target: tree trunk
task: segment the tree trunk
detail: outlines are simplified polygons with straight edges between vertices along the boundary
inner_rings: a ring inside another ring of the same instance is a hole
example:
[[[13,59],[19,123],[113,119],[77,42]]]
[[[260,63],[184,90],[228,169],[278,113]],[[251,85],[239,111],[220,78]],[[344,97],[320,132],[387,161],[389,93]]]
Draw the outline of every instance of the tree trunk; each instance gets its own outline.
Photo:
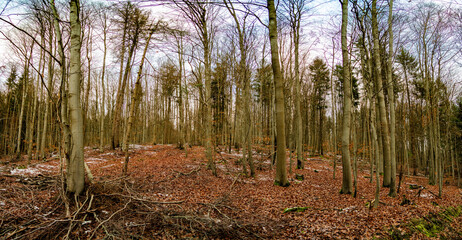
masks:
[[[391,187],[391,167],[390,144],[390,138],[387,117],[385,101],[383,89],[381,60],[380,56],[379,43],[379,37],[377,17],[377,7],[376,9],[377,0],[372,0],[372,34],[374,45],[373,53],[374,57],[375,65],[376,86],[379,105],[379,112],[381,127],[381,131],[383,147],[384,173],[383,182],[383,186],[387,187]]]
[[[125,90],[126,81],[124,75],[127,71],[128,66],[130,66],[131,57],[132,53],[132,48],[135,45],[130,46],[129,58],[127,61],[127,65],[124,72],[124,60],[126,48],[126,39],[127,31],[128,17],[126,17],[122,36],[122,42],[120,60],[120,68],[118,86],[118,92],[117,90],[115,109],[113,109],[112,116],[113,124],[112,122],[111,145],[111,149],[114,149],[120,146],[120,130],[119,128],[123,101]],[[128,16],[128,11],[125,15]]]
[[[104,130],[105,110],[105,77],[106,65],[107,45],[107,21],[106,16],[104,16],[103,31],[103,59],[102,74],[101,78],[102,90],[102,99],[100,111],[100,136],[99,147],[100,151],[103,151],[104,143]]]
[[[131,131],[136,114],[139,103],[142,93],[141,82],[143,67],[147,50],[154,30],[152,29],[149,34],[147,41],[146,39],[146,44],[141,60],[140,66],[138,72],[137,79],[135,84],[135,88],[132,94],[132,98],[129,110],[129,116],[127,125],[123,140],[123,150],[125,154],[125,159],[123,167],[123,175],[126,175],[128,171],[129,153],[129,140]]]
[[[350,79],[350,72],[349,59],[347,45],[347,38],[348,16],[348,1],[344,0],[342,3],[342,15],[341,38],[343,65],[344,94],[343,113],[342,140],[342,161],[343,171],[342,188],[340,193],[345,194],[351,194],[353,191],[353,185],[351,173],[350,152],[349,148],[350,142],[350,129],[351,107],[351,95],[352,95]]]
[[[269,34],[271,49],[271,55],[275,89],[276,117],[276,131],[277,151],[275,185],[284,186],[290,186],[287,178],[286,163],[286,147],[285,124],[285,116],[283,82],[280,66],[277,37],[278,34],[277,29],[277,22],[276,11],[274,3],[274,0],[268,0],[267,4],[269,19]]]
[[[22,84],[22,94],[20,112],[18,123],[18,130],[16,148],[16,152],[18,159],[20,156],[21,152],[22,132],[24,113],[24,112],[26,97],[28,82],[29,69],[30,59],[32,56],[32,47],[31,50],[31,56],[29,57],[28,58],[26,54],[25,56],[26,60],[24,68],[24,71],[22,79],[23,83]]]
[[[83,136],[83,123],[80,96],[80,91],[81,71],[80,67],[81,63],[81,41],[80,37],[81,33],[80,16],[80,0],[70,0],[70,18],[71,28],[70,63],[69,86],[69,97],[70,119],[70,125],[72,140],[71,154],[68,168],[67,179],[67,190],[78,195],[83,191],[84,187],[85,171],[84,167]]]
[[[53,58],[50,56],[48,60],[48,78],[47,85],[46,87],[48,92],[47,96],[47,100],[45,103],[45,111],[44,115],[43,126],[41,136],[41,142],[40,147],[39,158],[42,159],[45,157],[44,152],[45,151],[46,139],[48,136],[47,130],[48,126],[48,119],[49,111],[52,100],[51,96],[53,83],[53,78],[54,74],[53,67]],[[52,51],[53,47],[53,31],[50,30],[49,42],[49,46],[50,52]]]
[[[389,48],[388,61],[387,76],[388,82],[387,86],[389,102],[390,116],[390,168],[390,185],[389,196],[394,197],[396,196],[396,159],[395,128],[396,124],[395,107],[394,89],[393,82],[393,68],[393,41],[392,18],[393,4],[393,0],[389,0],[388,32],[389,34]]]

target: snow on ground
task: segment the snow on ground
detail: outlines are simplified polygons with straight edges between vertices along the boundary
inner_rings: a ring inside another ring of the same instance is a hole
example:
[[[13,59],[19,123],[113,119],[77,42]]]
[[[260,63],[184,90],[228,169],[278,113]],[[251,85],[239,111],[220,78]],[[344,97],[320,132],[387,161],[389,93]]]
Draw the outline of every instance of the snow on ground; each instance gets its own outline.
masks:
[[[427,198],[434,198],[434,196],[428,193],[424,192],[425,193],[421,193],[420,196],[420,197]]]
[[[88,164],[94,164],[104,161],[108,161],[105,159],[94,157],[88,157],[90,158],[86,158],[85,161]]]
[[[260,174],[256,176],[257,181],[273,181],[273,178],[271,176],[267,175]]]
[[[157,155],[157,152],[153,151],[148,151],[146,152],[145,153],[145,154],[153,156],[151,155]]]
[[[311,168],[312,167],[305,167],[305,169],[316,171],[320,171],[319,172],[323,171],[323,170]]]
[[[110,164],[105,166],[99,167],[101,169],[111,167],[115,165],[116,164]]]
[[[233,150],[232,153],[222,152],[220,153],[223,155],[230,156],[239,157],[243,157],[243,154],[239,153],[235,153]]]
[[[217,168],[218,168],[223,171],[227,172],[231,170],[232,171],[240,171],[241,169],[240,167],[232,166],[228,166],[219,164],[218,166],[217,164]]]
[[[13,175],[29,175],[36,176],[42,173],[39,169],[35,168],[31,168],[19,169],[17,168],[12,170],[9,172]]]
[[[109,152],[105,153],[99,155],[101,156],[114,156],[117,154],[114,152]]]
[[[42,171],[49,172],[53,172],[58,170],[59,166],[52,165],[40,164],[38,165],[37,165],[34,167],[41,171],[44,172]]]
[[[131,144],[130,143],[129,148],[134,149],[138,149],[145,150],[151,147],[143,145],[135,144]]]

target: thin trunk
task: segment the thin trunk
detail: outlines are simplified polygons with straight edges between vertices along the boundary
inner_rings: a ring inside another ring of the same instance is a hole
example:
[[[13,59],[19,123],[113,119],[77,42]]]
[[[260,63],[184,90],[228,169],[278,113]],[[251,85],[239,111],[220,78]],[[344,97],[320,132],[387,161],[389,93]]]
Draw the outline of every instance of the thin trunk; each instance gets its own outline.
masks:
[[[48,135],[47,131],[48,125],[48,118],[50,106],[52,101],[50,93],[52,93],[53,78],[54,74],[53,65],[53,61],[54,61],[52,57],[49,57],[48,62],[48,80],[46,88],[50,91],[47,95],[47,100],[45,103],[45,110],[44,115],[43,126],[41,136],[41,142],[40,147],[39,158],[42,159],[45,157],[44,152],[45,151],[46,139]],[[49,48],[51,52],[53,48],[53,32],[50,28],[49,39],[48,38],[49,43]]]
[[[138,72],[137,79],[135,84],[135,88],[132,94],[132,98],[129,110],[129,116],[127,125],[123,140],[123,150],[125,154],[125,159],[123,167],[123,175],[126,175],[128,171],[129,153],[129,140],[131,131],[136,115],[137,110],[142,93],[141,83],[143,67],[147,50],[148,49],[150,40],[153,33],[152,29],[146,41],[146,45],[142,56],[140,66]]]
[[[390,139],[385,102],[383,86],[382,77],[382,70],[379,43],[379,37],[377,17],[377,0],[372,0],[372,33],[374,45],[374,49],[373,53],[374,57],[375,65],[376,86],[379,105],[379,112],[381,127],[381,131],[383,147],[384,172],[383,185],[386,187],[391,187],[391,166],[390,143]]]
[[[390,185],[389,196],[396,197],[396,159],[395,128],[396,124],[395,107],[394,89],[393,82],[393,47],[393,41],[392,18],[393,4],[393,0],[389,0],[389,10],[388,23],[389,43],[388,63],[387,74],[388,82],[387,86],[389,102],[390,114],[390,167]]]
[[[343,114],[342,139],[342,161],[343,171],[342,188],[340,193],[345,194],[351,194],[353,191],[353,185],[351,173],[350,154],[349,146],[350,144],[350,130],[351,104],[351,97],[352,93],[351,89],[350,76],[349,55],[347,47],[347,38],[348,16],[348,1],[344,0],[342,3],[342,16],[341,37],[343,68],[344,91]]]
[[[21,102],[20,113],[18,123],[18,130],[16,148],[16,152],[18,159],[20,156],[21,149],[22,135],[22,130],[23,124],[24,112],[26,97],[28,82],[28,78],[29,72],[28,74],[29,69],[30,57],[25,56],[26,60],[25,66],[24,67],[24,71],[22,79],[23,83],[22,84],[22,97]],[[32,56],[32,47],[31,49],[31,58]]]
[[[122,39],[121,53],[120,60],[120,66],[118,86],[115,108],[112,112],[112,118],[113,122],[112,122],[111,145],[111,149],[115,149],[115,148],[119,147],[120,143],[119,134],[120,133],[119,126],[120,125],[119,120],[121,113],[122,107],[125,88],[125,81],[124,72],[128,72],[127,69],[124,71],[124,63],[126,47],[127,28],[128,21],[127,17],[126,17],[123,30]],[[127,67],[129,66],[130,60],[132,53],[133,52],[129,52],[129,60],[127,60]],[[130,47],[130,51],[134,45],[132,44]],[[128,16],[128,12],[127,11],[125,16]],[[122,83],[122,79],[124,79],[124,83]]]
[[[106,95],[105,90],[105,77],[106,65],[107,45],[107,21],[105,17],[104,21],[103,30],[103,59],[102,74],[101,78],[102,90],[102,99],[100,111],[100,138],[99,147],[100,151],[103,151],[104,143],[104,134],[105,106],[105,100],[106,102],[105,95]]]

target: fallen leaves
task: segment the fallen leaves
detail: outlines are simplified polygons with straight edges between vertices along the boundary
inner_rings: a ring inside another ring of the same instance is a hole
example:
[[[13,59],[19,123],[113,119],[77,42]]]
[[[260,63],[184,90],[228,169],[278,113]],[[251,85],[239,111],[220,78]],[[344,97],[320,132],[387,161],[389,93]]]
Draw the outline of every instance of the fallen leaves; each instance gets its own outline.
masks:
[[[408,222],[412,219],[426,216],[432,212],[441,212],[445,207],[462,205],[461,191],[453,186],[445,186],[442,199],[436,198],[432,193],[437,191],[437,186],[428,186],[424,177],[407,177],[397,198],[387,197],[388,189],[382,188],[380,192],[381,205],[376,209],[370,209],[368,205],[375,195],[375,183],[370,183],[368,167],[358,173],[358,190],[357,197],[339,194],[341,178],[332,179],[333,170],[332,159],[324,158],[308,159],[304,169],[296,169],[290,177],[291,185],[287,188],[273,186],[274,172],[265,154],[255,154],[255,160],[260,166],[254,178],[244,176],[239,162],[240,154],[234,150],[230,153],[220,152],[217,156],[218,177],[214,177],[206,168],[203,147],[188,148],[188,158],[184,152],[170,145],[140,146],[133,145],[127,176],[121,177],[123,154],[117,151],[86,150],[86,160],[95,178],[96,184],[92,186],[95,196],[93,213],[75,226],[70,234],[75,237],[87,238],[92,234],[98,238],[119,233],[119,239],[135,233],[144,238],[172,238],[185,237],[224,238],[266,238],[289,239],[295,238],[336,239],[369,239],[374,237],[385,238],[389,236],[388,230]],[[0,175],[1,230],[0,237],[9,235],[34,218],[43,215],[58,217],[60,209],[53,211],[57,202],[57,185],[49,184],[44,187],[25,183],[4,175]],[[48,181],[57,180],[53,175],[58,173],[57,160],[38,164],[29,171],[39,171],[37,175],[18,172],[28,177],[47,176]],[[27,236],[33,230],[27,229],[10,236]],[[460,218],[451,223],[451,230],[460,227]],[[7,174],[16,168],[4,169],[2,174]],[[410,183],[423,188],[410,189]],[[337,168],[336,176],[341,176],[341,168]],[[402,205],[405,195],[408,202]]]

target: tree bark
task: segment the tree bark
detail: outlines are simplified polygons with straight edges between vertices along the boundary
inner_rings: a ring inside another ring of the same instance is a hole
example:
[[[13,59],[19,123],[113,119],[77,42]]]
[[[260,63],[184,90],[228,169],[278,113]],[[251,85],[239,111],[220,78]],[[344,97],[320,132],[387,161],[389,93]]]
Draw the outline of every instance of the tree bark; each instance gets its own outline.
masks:
[[[391,187],[391,167],[390,144],[390,138],[387,117],[385,101],[383,88],[382,75],[381,73],[382,71],[380,54],[379,39],[377,16],[377,0],[372,0],[372,34],[374,46],[373,52],[375,64],[376,87],[379,105],[379,112],[381,127],[381,131],[383,147],[384,171],[383,186],[387,187]]]
[[[70,0],[70,24],[71,22],[70,61],[69,88],[70,130],[71,128],[72,143],[71,154],[68,168],[67,179],[67,191],[78,195],[84,190],[84,181],[85,177],[83,144],[84,142],[82,111],[81,107],[80,92],[81,70],[80,66],[81,64],[81,25],[79,17],[80,15],[80,0]]]
[[[278,36],[276,11],[275,9],[274,0],[268,0],[267,4],[269,19],[269,25],[268,23],[271,52],[271,57],[275,88],[276,130],[277,151],[275,185],[284,186],[290,186],[287,178],[286,163],[286,147],[285,124],[285,116],[283,82],[280,66],[278,44],[277,40]]]
[[[342,163],[343,169],[342,188],[340,193],[345,194],[350,194],[353,192],[352,171],[351,173],[350,153],[349,147],[350,143],[350,129],[351,107],[351,96],[352,94],[351,89],[350,76],[349,55],[347,47],[347,38],[348,16],[348,0],[343,0],[342,5],[342,15],[341,38],[342,51],[343,65],[343,79],[344,93],[343,114],[342,139]]]
[[[387,76],[388,82],[387,86],[389,102],[390,116],[390,176],[390,185],[389,196],[394,197],[396,196],[396,159],[395,128],[396,124],[395,107],[394,89],[393,82],[393,39],[392,18],[393,4],[393,0],[389,0],[388,32],[389,34],[389,46],[388,61]]]
[[[135,88],[132,94],[132,98],[129,110],[129,117],[126,129],[123,140],[123,150],[125,154],[125,158],[123,168],[123,175],[126,175],[128,171],[129,153],[129,140],[137,110],[142,93],[141,82],[143,67],[146,55],[149,45],[154,29],[152,29],[149,34],[147,41],[146,39],[146,44],[141,60],[136,82],[135,84]]]

